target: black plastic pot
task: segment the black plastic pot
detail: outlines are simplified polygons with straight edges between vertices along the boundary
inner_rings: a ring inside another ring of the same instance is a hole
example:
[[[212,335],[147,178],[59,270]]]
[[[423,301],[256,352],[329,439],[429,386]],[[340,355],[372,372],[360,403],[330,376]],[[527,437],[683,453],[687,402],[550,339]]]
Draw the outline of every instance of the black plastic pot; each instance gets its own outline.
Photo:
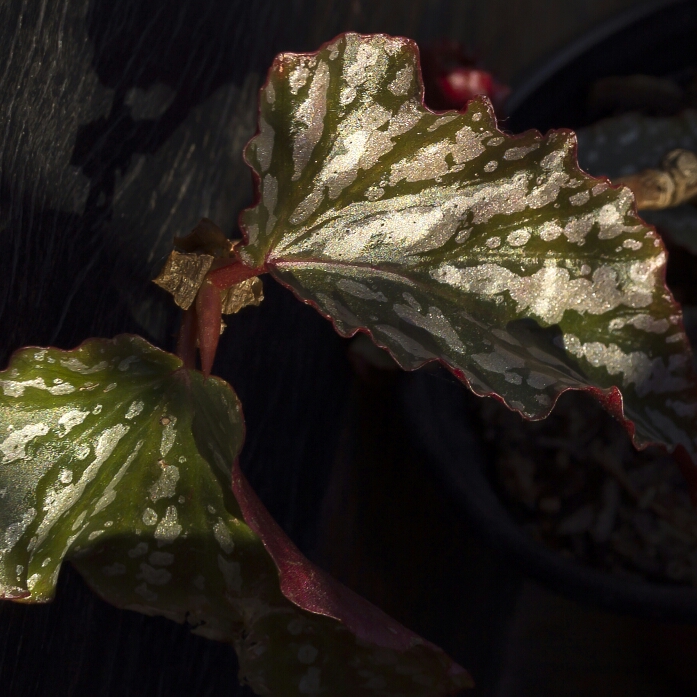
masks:
[[[512,516],[497,493],[493,477],[494,464],[482,442],[478,428],[476,397],[443,371],[435,373],[413,373],[403,381],[402,398],[414,444],[423,454],[439,477],[465,519],[477,532],[483,541],[524,574],[549,589],[578,601],[591,604],[616,612],[630,613],[636,616],[676,622],[697,623],[697,589],[650,582],[628,580],[605,572],[587,567],[576,561],[562,556],[531,537]]]

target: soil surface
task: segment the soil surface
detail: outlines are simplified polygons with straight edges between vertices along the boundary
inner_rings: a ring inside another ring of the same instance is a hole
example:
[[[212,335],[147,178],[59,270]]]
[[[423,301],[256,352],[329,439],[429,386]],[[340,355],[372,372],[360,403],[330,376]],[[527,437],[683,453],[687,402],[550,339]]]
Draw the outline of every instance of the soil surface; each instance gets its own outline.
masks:
[[[608,415],[596,401],[584,393],[570,392],[562,396],[550,417],[540,422],[525,422],[516,414],[493,400],[482,400],[481,408],[486,438],[496,455],[496,478],[513,514],[531,535],[562,554],[576,558],[590,566],[630,577],[697,586],[697,513],[690,501],[687,485],[672,457],[656,446],[636,452],[623,427]]]

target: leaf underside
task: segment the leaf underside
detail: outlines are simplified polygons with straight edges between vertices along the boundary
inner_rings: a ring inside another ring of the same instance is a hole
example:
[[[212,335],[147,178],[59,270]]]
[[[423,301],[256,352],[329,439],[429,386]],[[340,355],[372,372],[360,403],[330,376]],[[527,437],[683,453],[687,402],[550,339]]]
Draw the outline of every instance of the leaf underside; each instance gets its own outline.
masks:
[[[465,113],[434,113],[425,108],[416,45],[407,39],[345,34],[313,54],[282,54],[275,61],[260,95],[259,131],[244,153],[256,176],[260,202],[241,216],[247,242],[241,254],[248,265],[265,265],[275,277],[329,318],[344,337],[366,330],[378,345],[388,349],[403,368],[414,369],[431,360],[440,360],[479,395],[496,394],[529,419],[546,417],[559,394],[568,389],[589,389],[633,423],[626,423],[639,447],[651,442],[682,446],[695,457],[695,379],[689,365],[689,348],[678,308],[664,284],[665,251],[659,238],[635,213],[631,193],[584,174],[577,165],[574,134],[564,131],[511,137],[499,131],[488,100],[471,101]]]
[[[234,644],[240,658],[241,675],[259,694],[288,695],[444,695],[471,684],[470,677],[444,654],[326,576],[306,561],[270,518],[237,467],[236,460],[245,434],[239,401],[226,382],[181,369],[181,362],[137,337],[121,336],[112,341],[92,340],[70,352],[31,348],[17,353],[0,381],[0,595],[29,603],[51,600],[63,559],[69,559],[97,593],[117,606],[189,623],[195,633]],[[289,558],[305,583],[301,593],[287,569]],[[238,498],[254,516],[253,527],[246,523]],[[235,468],[235,494],[230,487],[233,464]],[[349,598],[349,613],[339,600]]]

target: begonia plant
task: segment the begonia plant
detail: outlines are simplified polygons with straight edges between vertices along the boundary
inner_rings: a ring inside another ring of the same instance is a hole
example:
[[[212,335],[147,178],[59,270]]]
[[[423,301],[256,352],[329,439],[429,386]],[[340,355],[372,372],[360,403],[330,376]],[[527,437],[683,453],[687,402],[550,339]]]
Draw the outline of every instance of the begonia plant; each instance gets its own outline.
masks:
[[[191,624],[193,632],[236,646],[242,679],[261,695],[442,695],[472,686],[470,675],[431,643],[407,630],[305,559],[263,507],[236,462],[244,440],[243,412],[232,387],[211,375],[223,316],[262,301],[258,276],[268,274],[331,321],[342,337],[364,331],[407,371],[437,360],[478,395],[493,395],[528,419],[545,418],[565,390],[589,391],[626,427],[636,446],[665,445],[692,473],[697,452],[697,387],[680,310],[664,283],[666,253],[657,232],[638,217],[630,190],[584,173],[577,165],[575,135],[567,130],[511,136],[499,129],[489,100],[475,97],[462,111],[434,112],[425,107],[417,46],[408,39],[347,33],[310,54],[278,55],[260,92],[258,130],[243,153],[256,181],[257,202],[241,215],[242,242],[230,242],[212,221],[203,219],[190,235],[180,238],[157,281],[184,311],[176,356],[133,335],[88,340],[74,350],[23,348],[0,375],[0,594],[7,599],[25,603],[51,600],[63,560],[69,560],[97,593],[114,605]]]

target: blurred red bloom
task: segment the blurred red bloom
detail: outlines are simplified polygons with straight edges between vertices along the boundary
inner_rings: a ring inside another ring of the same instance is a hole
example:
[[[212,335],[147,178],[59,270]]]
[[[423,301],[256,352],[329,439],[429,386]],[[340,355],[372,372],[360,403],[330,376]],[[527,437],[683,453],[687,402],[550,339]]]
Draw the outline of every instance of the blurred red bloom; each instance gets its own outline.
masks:
[[[492,74],[478,66],[476,60],[457,42],[449,40],[442,40],[421,50],[422,58],[422,69],[425,88],[425,100],[428,107],[436,110],[449,109],[461,109],[473,98],[478,95],[485,95],[491,100],[498,117],[502,118],[504,103],[510,92],[509,88],[496,80]]]

